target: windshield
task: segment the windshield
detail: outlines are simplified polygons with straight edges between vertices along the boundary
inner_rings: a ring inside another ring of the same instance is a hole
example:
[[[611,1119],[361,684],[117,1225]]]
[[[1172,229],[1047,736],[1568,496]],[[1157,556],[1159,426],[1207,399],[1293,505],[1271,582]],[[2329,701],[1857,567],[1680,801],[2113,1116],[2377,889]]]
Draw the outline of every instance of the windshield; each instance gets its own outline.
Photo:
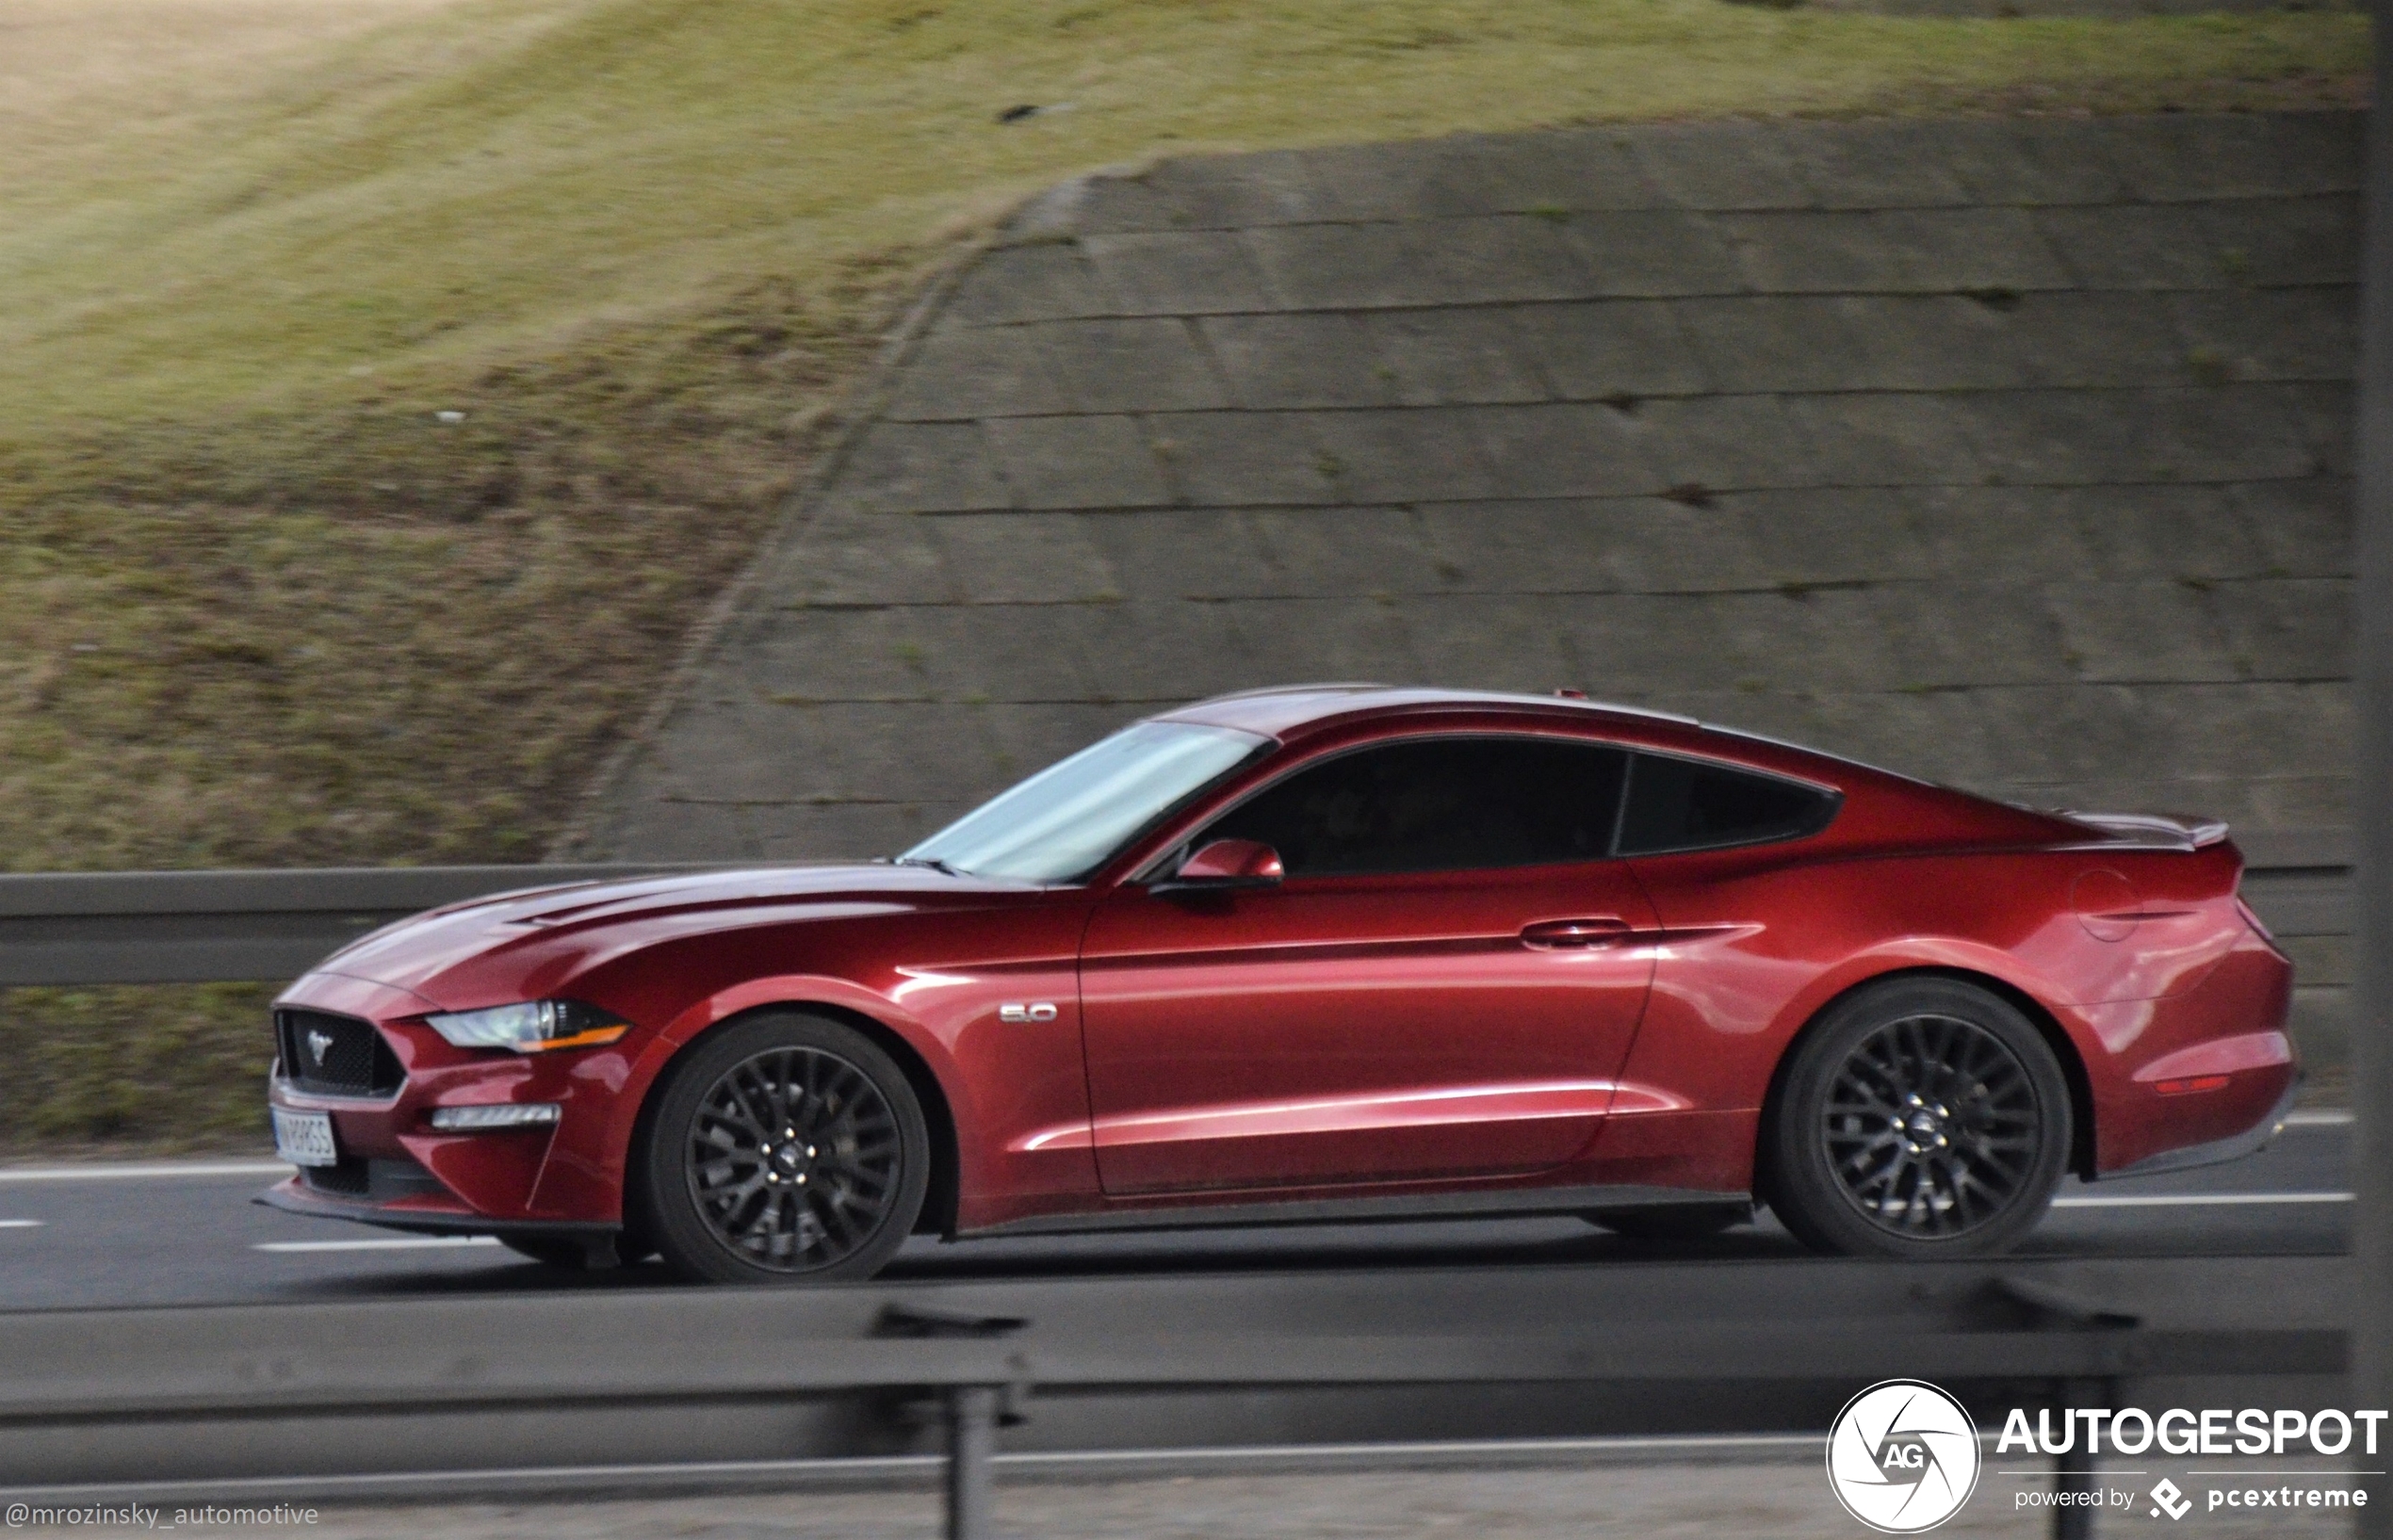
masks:
[[[1218,727],[1151,721],[1131,726],[1045,769],[898,857],[903,862],[938,865],[961,873],[1047,883],[1069,881],[1090,873],[1138,834],[1271,742],[1257,735]]]

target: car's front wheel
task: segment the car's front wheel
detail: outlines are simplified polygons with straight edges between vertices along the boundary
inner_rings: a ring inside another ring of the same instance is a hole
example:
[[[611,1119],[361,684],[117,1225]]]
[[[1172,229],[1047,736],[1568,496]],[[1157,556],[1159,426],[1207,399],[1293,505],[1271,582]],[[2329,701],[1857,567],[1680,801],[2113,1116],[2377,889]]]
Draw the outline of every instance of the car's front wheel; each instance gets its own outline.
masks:
[[[631,1195],[643,1227],[670,1266],[692,1280],[738,1283],[834,1282],[868,1279],[893,1256],[913,1228],[929,1183],[930,1142],[922,1110],[903,1073],[883,1049],[843,1023],[795,1012],[777,1012],[731,1023],[697,1042],[669,1071],[635,1161]]]
[[[1773,1212],[1798,1239],[1819,1251],[1905,1258],[1978,1255],[2003,1250],[2026,1234],[2044,1214],[2066,1166],[2072,1140],[2070,1096],[2060,1065],[2043,1037],[2017,1008],[1988,991],[1950,979],[1906,979],[1865,988],[1834,1004],[1796,1049],[1764,1136],[1764,1176]]]

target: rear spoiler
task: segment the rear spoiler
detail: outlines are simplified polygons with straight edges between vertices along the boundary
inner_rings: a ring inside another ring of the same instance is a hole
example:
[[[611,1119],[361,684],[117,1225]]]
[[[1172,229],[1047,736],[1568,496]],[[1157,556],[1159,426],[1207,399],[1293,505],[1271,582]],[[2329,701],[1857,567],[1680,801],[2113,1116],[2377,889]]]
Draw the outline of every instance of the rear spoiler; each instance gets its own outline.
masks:
[[[2163,850],[2194,851],[2221,844],[2227,838],[2228,825],[2222,820],[2185,816],[2063,811],[2060,816],[2110,836],[2103,844]]]

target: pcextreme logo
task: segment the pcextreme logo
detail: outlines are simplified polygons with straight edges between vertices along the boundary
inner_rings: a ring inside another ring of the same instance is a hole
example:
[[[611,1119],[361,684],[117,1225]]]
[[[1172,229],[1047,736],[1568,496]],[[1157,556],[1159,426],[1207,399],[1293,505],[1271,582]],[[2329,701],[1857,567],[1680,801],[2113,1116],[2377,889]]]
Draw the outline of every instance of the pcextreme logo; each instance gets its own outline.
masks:
[[[1937,1386],[1913,1380],[1889,1380],[1872,1386],[1851,1398],[1832,1422],[1826,1450],[1829,1483],[1843,1505],[1859,1522],[1886,1534],[1913,1534],[1931,1530],[1947,1520],[1968,1501],[1980,1473],[1980,1451],[1976,1424],[1959,1402]]]

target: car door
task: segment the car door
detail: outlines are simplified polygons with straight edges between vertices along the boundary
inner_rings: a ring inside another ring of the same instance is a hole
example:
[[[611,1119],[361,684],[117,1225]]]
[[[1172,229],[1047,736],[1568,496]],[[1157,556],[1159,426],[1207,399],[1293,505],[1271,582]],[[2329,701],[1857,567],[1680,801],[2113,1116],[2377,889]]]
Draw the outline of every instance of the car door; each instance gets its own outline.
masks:
[[[1600,1127],[1647,997],[1653,958],[1634,937],[1655,921],[1626,865],[1608,858],[1626,757],[1611,746],[1559,736],[1472,735],[1407,738],[1301,764],[1213,821],[1183,851],[1224,837],[1258,840],[1278,851],[1287,875],[1277,886],[1219,892],[1124,885],[1097,906],[1083,946],[1081,989],[1098,1165],[1108,1194],[1381,1182],[1538,1172],[1579,1155]]]

